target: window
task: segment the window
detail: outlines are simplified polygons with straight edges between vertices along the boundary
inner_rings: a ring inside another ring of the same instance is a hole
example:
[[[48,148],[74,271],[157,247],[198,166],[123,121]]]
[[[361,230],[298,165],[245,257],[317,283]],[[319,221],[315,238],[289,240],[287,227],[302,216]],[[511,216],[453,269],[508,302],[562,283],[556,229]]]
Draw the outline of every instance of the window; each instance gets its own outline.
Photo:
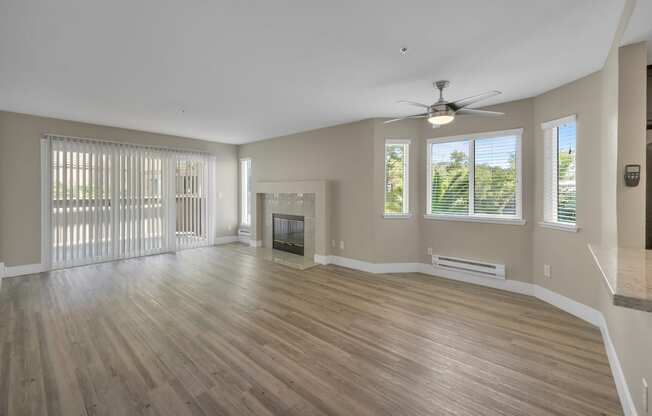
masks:
[[[541,124],[544,131],[544,193],[543,226],[548,226],[576,231],[576,126],[575,115]]]
[[[47,135],[42,142],[42,167],[43,183],[49,185],[43,188],[43,239],[45,262],[55,268],[94,263],[102,261],[139,256],[213,244],[213,222],[210,212],[214,209],[211,203],[215,159],[209,155],[134,145]]]
[[[409,212],[409,140],[387,140],[385,144],[384,161],[385,165],[384,198],[384,213],[386,217],[399,216],[407,216]]]
[[[428,140],[428,172],[427,176],[428,198],[426,218],[523,224],[521,201],[521,141],[522,129],[508,131],[485,133],[439,139]]]
[[[241,225],[247,227],[251,225],[251,159],[242,159],[240,163],[241,187],[240,191],[241,195]]]

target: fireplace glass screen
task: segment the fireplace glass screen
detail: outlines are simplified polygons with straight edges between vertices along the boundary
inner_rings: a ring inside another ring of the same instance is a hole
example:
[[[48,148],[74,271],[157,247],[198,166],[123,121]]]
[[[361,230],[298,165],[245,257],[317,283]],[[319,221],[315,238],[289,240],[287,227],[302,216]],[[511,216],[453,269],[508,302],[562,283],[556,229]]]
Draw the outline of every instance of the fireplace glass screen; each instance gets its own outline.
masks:
[[[273,224],[273,248],[304,256],[304,217],[302,216],[279,214],[272,214]]]

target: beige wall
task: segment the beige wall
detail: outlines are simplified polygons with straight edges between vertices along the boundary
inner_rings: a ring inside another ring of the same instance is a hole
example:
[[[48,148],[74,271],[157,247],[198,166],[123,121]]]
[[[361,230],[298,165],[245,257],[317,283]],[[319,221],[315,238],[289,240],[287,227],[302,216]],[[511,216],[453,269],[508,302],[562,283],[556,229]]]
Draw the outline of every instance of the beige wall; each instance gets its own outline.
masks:
[[[271,139],[239,146],[239,158],[252,158],[252,182],[259,182],[328,180],[330,192],[330,238],[338,241],[335,249],[329,245],[327,253],[368,261],[375,261],[372,240],[372,224],[373,176],[372,178],[374,123],[372,119]],[[339,248],[339,241],[344,241],[344,250]]]
[[[617,245],[618,238],[617,225],[617,206],[618,160],[617,156],[618,148],[618,90],[619,82],[618,78],[619,68],[619,45],[615,39],[600,75],[601,113],[601,129],[599,145],[601,153],[601,184],[602,190],[601,205],[601,243],[609,245]]]
[[[336,248],[329,247],[329,254],[377,263],[398,262],[429,262],[426,248],[431,247],[437,253],[482,259],[507,265],[509,278],[529,281],[531,269],[531,221],[533,209],[532,193],[527,190],[532,178],[532,99],[495,106],[495,110],[506,112],[507,116],[493,119],[469,118],[447,127],[435,131],[426,122],[413,120],[385,125],[381,119],[367,120],[272,139],[240,146],[239,158],[252,158],[252,181],[280,181],[327,180],[331,183],[330,229],[331,240],[336,240]],[[424,219],[425,197],[421,190],[425,185],[426,140],[433,137],[511,129],[524,128],[522,147],[524,160],[523,187],[524,213],[528,222],[523,226],[455,222]],[[386,139],[410,139],[410,217],[405,219],[388,219],[383,217],[384,182],[384,144]],[[344,251],[339,248],[339,241],[345,241]]]
[[[618,242],[620,246],[641,248],[645,246],[645,200],[646,190],[645,175],[641,174],[641,181],[638,187],[626,187],[623,178],[625,164],[640,164],[642,173],[646,171],[646,150],[647,58],[647,49],[645,41],[619,48],[619,75],[618,138],[618,169],[617,173],[618,181]]]
[[[421,223],[421,261],[430,263],[426,250],[432,247],[433,253],[489,261],[495,263],[505,264],[508,278],[527,282],[531,281],[531,230],[533,226],[533,196],[531,190],[533,175],[532,155],[533,151],[532,113],[533,99],[527,99],[491,107],[491,110],[505,112],[505,117],[459,117],[454,123],[434,130],[426,121],[422,122],[419,146],[419,177],[423,178],[420,184],[419,201],[419,215]],[[424,219],[423,215],[426,210],[425,178],[426,172],[426,143],[428,139],[466,134],[506,130],[523,128],[522,143],[522,187],[523,215],[527,222],[523,225],[511,225]]]
[[[419,173],[419,160],[422,153],[419,137],[421,125],[420,121],[414,120],[397,123],[385,124],[377,118],[374,123],[373,154],[373,169],[370,173],[373,179],[373,201],[371,209],[372,229],[373,234],[370,240],[374,250],[373,257],[375,262],[417,262],[421,260],[420,238],[422,215],[423,211],[419,204],[419,191],[423,185],[422,177]],[[386,139],[401,139],[410,140],[409,169],[409,198],[410,218],[384,218],[384,178],[385,162],[384,147]]]
[[[6,112],[0,112],[0,261],[9,266],[40,263],[40,138],[46,133],[101,139],[209,152],[217,157],[217,236],[233,235],[237,224],[236,209],[237,181],[237,146],[218,143],[68,121]]]
[[[601,283],[599,275],[593,273],[593,261],[587,249],[588,242],[601,242],[601,178],[601,149],[600,145],[601,129],[601,75],[597,73],[536,97],[534,101],[535,159],[534,181],[533,186],[535,197],[535,214],[532,238],[533,244],[533,254],[531,274],[535,283],[589,305],[595,305],[596,293],[594,282]],[[576,233],[545,228],[538,225],[543,217],[543,132],[540,127],[541,123],[572,114],[577,114],[577,221],[580,231]],[[543,264],[551,265],[551,278],[543,278]]]

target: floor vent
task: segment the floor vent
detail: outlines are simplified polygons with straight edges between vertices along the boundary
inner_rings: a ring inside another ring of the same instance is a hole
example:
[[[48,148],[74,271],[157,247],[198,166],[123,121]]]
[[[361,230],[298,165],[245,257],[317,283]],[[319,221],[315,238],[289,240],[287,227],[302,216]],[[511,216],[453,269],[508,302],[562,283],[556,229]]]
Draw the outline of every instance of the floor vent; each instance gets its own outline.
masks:
[[[473,260],[451,257],[448,256],[432,255],[432,262],[433,266],[444,269],[457,271],[471,274],[500,279],[505,279],[505,264],[496,264]]]

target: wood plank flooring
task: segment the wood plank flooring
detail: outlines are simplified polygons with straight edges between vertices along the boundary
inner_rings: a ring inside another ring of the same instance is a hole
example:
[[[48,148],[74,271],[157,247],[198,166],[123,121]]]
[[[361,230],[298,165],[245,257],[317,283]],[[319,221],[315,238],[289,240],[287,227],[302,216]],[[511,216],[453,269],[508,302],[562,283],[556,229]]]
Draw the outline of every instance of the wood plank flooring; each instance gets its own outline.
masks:
[[[463,415],[616,415],[621,410],[599,330],[534,298],[418,274],[374,275],[333,266],[321,266],[305,271],[294,270],[247,254],[238,243],[3,280],[0,292],[0,415]]]

